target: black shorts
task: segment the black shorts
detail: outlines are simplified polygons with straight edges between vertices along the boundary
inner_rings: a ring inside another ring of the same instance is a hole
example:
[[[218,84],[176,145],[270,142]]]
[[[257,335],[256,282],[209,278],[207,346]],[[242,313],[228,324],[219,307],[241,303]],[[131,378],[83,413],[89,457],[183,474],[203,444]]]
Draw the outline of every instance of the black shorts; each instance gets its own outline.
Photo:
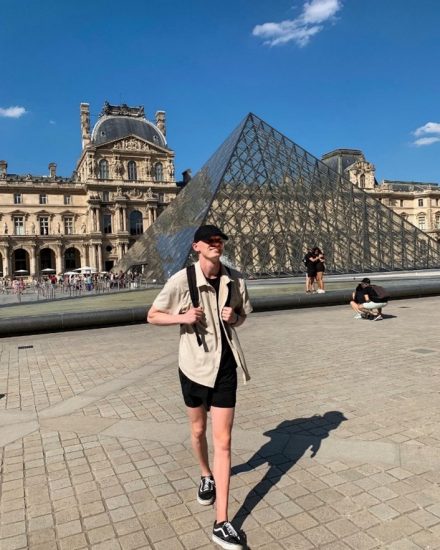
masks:
[[[218,373],[214,388],[207,387],[190,380],[179,368],[179,375],[184,401],[186,406],[192,408],[198,407],[204,405],[205,409],[209,411],[211,406],[223,408],[233,408],[236,404],[237,380],[237,367],[229,365],[220,369]]]

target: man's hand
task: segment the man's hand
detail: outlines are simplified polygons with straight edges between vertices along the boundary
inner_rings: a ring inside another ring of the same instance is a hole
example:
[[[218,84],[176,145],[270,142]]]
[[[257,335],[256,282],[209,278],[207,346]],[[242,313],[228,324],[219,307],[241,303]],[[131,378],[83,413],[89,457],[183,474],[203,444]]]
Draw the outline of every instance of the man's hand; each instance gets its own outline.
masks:
[[[192,325],[197,323],[201,321],[202,320],[204,315],[203,311],[204,310],[200,307],[196,308],[191,308],[185,313],[180,315],[182,324],[187,324]]]
[[[229,324],[233,324],[237,322],[238,318],[238,316],[233,309],[234,308],[228,307],[224,307],[221,313],[221,317],[223,321]]]

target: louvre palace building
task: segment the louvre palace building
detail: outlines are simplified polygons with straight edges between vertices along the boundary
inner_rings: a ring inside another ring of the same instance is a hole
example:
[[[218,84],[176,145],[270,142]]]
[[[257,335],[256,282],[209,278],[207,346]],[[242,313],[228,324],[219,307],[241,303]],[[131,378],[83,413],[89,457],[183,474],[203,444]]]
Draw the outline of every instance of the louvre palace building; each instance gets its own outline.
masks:
[[[375,177],[375,166],[366,160],[362,151],[353,149],[338,149],[322,156],[322,161],[331,168],[368,193],[374,198],[426,233],[435,240],[440,241],[440,186],[436,183],[427,183],[408,181],[382,180],[379,184]]]
[[[167,146],[165,111],[156,111],[154,123],[147,119],[143,107],[115,106],[106,102],[97,122],[91,131],[89,104],[80,103],[80,116],[82,151],[72,177],[57,176],[56,163],[50,163],[48,176],[16,175],[10,169],[6,160],[0,161],[0,272],[5,276],[11,276],[19,272],[37,276],[45,269],[52,269],[59,273],[88,265],[99,271],[108,271],[118,262],[137,239],[156,219],[165,207],[176,197],[178,189],[174,173],[174,152]]]

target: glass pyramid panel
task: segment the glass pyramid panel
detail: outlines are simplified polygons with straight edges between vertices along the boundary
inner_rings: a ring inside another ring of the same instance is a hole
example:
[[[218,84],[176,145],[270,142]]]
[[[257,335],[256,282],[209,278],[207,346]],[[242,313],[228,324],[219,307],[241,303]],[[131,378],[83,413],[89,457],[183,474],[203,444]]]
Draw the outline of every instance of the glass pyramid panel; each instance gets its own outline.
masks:
[[[217,225],[230,237],[225,249],[225,262],[252,278],[289,276],[303,273],[302,258],[308,246],[318,246],[325,252],[327,273],[350,273],[415,269],[440,267],[440,250],[437,242],[271,127],[253,114],[249,114],[170,205],[134,245],[116,268],[125,271],[135,265],[144,264],[149,277],[163,281],[191,261],[191,242],[196,228],[205,223]]]

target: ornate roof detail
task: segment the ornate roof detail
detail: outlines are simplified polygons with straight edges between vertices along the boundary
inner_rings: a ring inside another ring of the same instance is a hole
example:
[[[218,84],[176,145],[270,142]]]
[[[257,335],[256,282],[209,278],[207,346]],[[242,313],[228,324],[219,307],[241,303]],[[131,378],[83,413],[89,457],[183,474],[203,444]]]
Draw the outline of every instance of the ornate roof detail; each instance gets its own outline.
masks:
[[[116,116],[121,116],[140,117],[144,118],[145,116],[144,106],[131,107],[126,104],[116,105],[112,105],[107,101],[105,101],[100,117],[105,115]]]

